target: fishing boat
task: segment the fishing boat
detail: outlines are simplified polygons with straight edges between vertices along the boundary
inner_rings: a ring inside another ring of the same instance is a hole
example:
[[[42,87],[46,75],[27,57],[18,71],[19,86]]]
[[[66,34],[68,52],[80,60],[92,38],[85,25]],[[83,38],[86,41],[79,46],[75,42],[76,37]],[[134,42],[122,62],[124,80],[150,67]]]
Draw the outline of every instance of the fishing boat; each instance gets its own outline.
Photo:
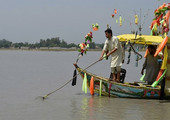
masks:
[[[162,50],[162,60],[161,67],[156,80],[152,85],[149,85],[144,82],[138,82],[130,83],[124,82],[125,76],[125,70],[121,70],[121,75],[122,79],[121,79],[120,83],[116,82],[110,80],[110,78],[105,78],[101,76],[96,75],[89,72],[85,69],[79,68],[76,61],[75,67],[83,79],[82,89],[86,94],[87,92],[86,88],[89,88],[91,94],[98,93],[99,95],[108,96],[118,97],[129,98],[153,99],[160,99],[165,98],[169,99],[170,97],[170,44],[170,37],[168,37],[169,27],[170,8],[170,4],[168,3],[169,4],[164,4],[154,11],[155,17],[150,27],[151,31],[151,35],[141,35],[141,24],[139,29],[140,35],[137,35],[138,30],[137,32],[136,30],[136,34],[125,34],[117,36],[119,39],[119,41],[124,43],[124,45],[129,45],[129,55],[131,55],[130,51],[133,50],[136,56],[136,61],[138,62],[142,57],[142,56],[138,51],[138,49],[134,50],[134,45],[138,46],[139,44],[144,46],[151,45],[158,45],[158,47],[154,55],[156,57]],[[147,56],[148,52],[147,48],[146,51],[145,55]],[[162,31],[160,31],[156,28],[160,27]],[[84,51],[82,47],[82,55]]]
[[[146,82],[135,82],[131,83],[125,82],[124,81],[126,75],[126,71],[124,70],[121,71],[121,82],[119,83],[112,81],[110,81],[110,78],[105,78],[101,76],[99,76],[89,72],[85,69],[81,68],[76,64],[74,64],[75,67],[81,76],[84,81],[85,77],[87,78],[87,89],[88,87],[91,92],[91,90],[98,94],[102,96],[118,97],[125,98],[129,98],[148,99],[161,99],[164,94],[164,88],[165,86],[161,87],[163,86],[159,84],[154,87],[145,83]],[[148,45],[152,44],[154,45],[158,45],[164,42],[166,40],[159,36],[152,36],[148,35],[138,36],[136,36],[135,40],[134,37],[136,35],[131,34],[124,34],[126,35],[122,35],[118,36],[121,42],[129,42],[135,44],[144,44]],[[166,83],[166,87],[167,86],[170,84],[166,81],[169,81],[168,73],[167,71],[166,78],[164,74],[163,78]],[[170,42],[170,37],[167,37],[168,39],[165,45],[168,46]],[[91,80],[93,76],[93,85],[90,84],[92,84]],[[170,47],[168,47],[168,52],[170,49]],[[166,89],[168,89],[169,90],[168,86]],[[168,61],[167,66],[169,63]],[[92,90],[91,88],[92,86]]]
[[[158,74],[155,82],[151,85],[149,85],[144,82],[135,82],[131,83],[125,82],[126,70],[124,69],[121,70],[120,82],[110,81],[114,79],[111,78],[105,78],[101,76],[96,75],[87,71],[87,68],[88,68],[100,61],[101,60],[98,60],[92,64],[85,68],[80,68],[77,64],[79,59],[88,51],[89,45],[92,41],[93,35],[91,31],[85,36],[85,42],[79,44],[80,49],[79,47],[78,51],[79,51],[78,57],[75,64],[74,63],[75,68],[73,76],[73,78],[69,80],[69,81],[59,88],[49,93],[42,97],[44,101],[44,99],[45,99],[50,95],[62,88],[70,82],[72,81],[72,86],[76,85],[76,81],[78,74],[79,76],[80,74],[83,79],[82,89],[86,94],[87,92],[87,88],[89,88],[91,94],[94,95],[94,93],[98,94],[101,96],[117,97],[126,98],[150,99],[170,99],[170,37],[168,36],[169,28],[170,7],[170,3],[166,4],[164,2],[164,4],[154,11],[155,16],[150,27],[151,31],[151,35],[142,35],[141,32],[141,23],[140,21],[139,30],[140,35],[138,35],[136,30],[136,34],[125,34],[117,36],[118,37],[120,42],[123,42],[124,46],[129,44],[130,49],[127,51],[129,52],[128,59],[128,63],[130,62],[129,58],[131,49],[133,50],[136,56],[136,65],[138,65],[138,61],[142,58],[142,56],[138,51],[138,47],[135,51],[134,46],[139,44],[144,46],[151,45],[158,45],[158,47],[155,54],[154,53],[155,58],[162,50],[163,55],[162,56],[162,61],[160,70]],[[96,32],[99,28],[98,24],[92,26]],[[145,52],[146,57],[149,51],[147,48]],[[106,28],[111,28],[108,23]],[[158,27],[162,28],[160,32],[157,28],[159,28]],[[77,71],[79,72],[77,75]],[[137,24],[136,21],[135,24]],[[105,58],[108,56],[104,57]]]
[[[87,86],[89,89],[90,91],[90,83],[92,76],[94,80],[94,93],[101,94],[103,96],[115,97],[128,98],[141,98],[154,99],[158,99],[160,98],[161,88],[159,85],[154,88],[149,85],[141,83],[143,82],[126,83],[128,82],[119,83],[112,81],[111,82],[109,78],[105,78],[91,73],[79,67],[77,66],[79,65],[75,65],[75,66],[77,70],[80,74],[83,80],[85,76],[86,73],[87,79]]]

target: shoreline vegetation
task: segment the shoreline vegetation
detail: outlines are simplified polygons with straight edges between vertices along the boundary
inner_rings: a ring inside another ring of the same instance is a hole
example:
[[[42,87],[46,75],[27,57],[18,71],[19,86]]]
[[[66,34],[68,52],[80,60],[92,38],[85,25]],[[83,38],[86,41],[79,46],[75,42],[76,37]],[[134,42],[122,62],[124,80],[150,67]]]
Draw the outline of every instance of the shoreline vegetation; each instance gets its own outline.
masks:
[[[14,43],[5,39],[0,40],[0,51],[3,50],[19,50],[36,51],[79,51],[80,47],[79,44],[71,43],[68,44],[66,41],[62,40],[61,41],[59,37],[55,37],[57,38],[45,39],[47,40],[40,39],[40,42],[37,42],[33,44],[27,42],[23,43],[23,42],[18,43]],[[104,44],[104,43],[99,44],[94,42],[90,43],[89,46],[88,51],[102,51]],[[143,51],[145,47],[144,45],[138,45],[139,47],[139,51]],[[127,50],[128,50],[128,46],[124,49]],[[135,45],[134,46],[135,48]]]
[[[19,51],[78,51],[78,48],[58,48],[48,47],[50,48],[46,47],[40,48],[34,48],[23,47],[19,48],[0,48],[0,51],[10,50],[13,51],[17,50],[16,51],[18,50]],[[102,49],[101,48],[98,48],[94,49],[89,49],[86,51],[102,51]],[[145,50],[146,49],[141,49],[143,48],[139,49],[139,52],[144,52]],[[125,51],[128,51],[128,49],[125,49]]]
[[[19,50],[23,51],[21,50],[26,51],[78,51],[78,49],[76,48],[60,48],[50,47],[36,48],[22,47],[20,48],[0,48],[0,51],[7,50]],[[88,49],[88,51],[100,51],[103,49]]]
[[[62,40],[61,41],[59,37],[55,37],[57,38],[45,39],[47,40],[40,39],[40,41],[33,44],[32,43],[24,42],[26,43],[21,42],[17,43],[14,43],[5,39],[0,40],[0,50],[29,50],[46,51],[78,51],[79,47],[80,48],[79,44],[71,43],[67,43],[66,41]],[[104,45],[104,43],[100,44],[98,44],[94,42],[93,42],[89,44],[89,46],[88,50],[91,51],[97,51],[102,49]]]

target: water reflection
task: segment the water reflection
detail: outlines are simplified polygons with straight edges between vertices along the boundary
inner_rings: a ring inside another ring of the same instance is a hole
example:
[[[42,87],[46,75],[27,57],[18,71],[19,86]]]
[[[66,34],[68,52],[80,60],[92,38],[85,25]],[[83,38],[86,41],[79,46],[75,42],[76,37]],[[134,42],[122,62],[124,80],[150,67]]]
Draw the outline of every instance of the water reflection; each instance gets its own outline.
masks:
[[[154,119],[159,120],[161,119],[166,120],[170,117],[170,104],[168,103],[161,103],[157,100],[148,100],[130,99],[114,98],[95,96],[90,96],[83,95],[85,96],[81,98],[81,102],[74,99],[76,101],[72,101],[72,108],[73,106],[72,117],[73,119],[90,120],[110,120],[114,119],[119,120],[156,120]],[[81,103],[80,105],[77,103]]]

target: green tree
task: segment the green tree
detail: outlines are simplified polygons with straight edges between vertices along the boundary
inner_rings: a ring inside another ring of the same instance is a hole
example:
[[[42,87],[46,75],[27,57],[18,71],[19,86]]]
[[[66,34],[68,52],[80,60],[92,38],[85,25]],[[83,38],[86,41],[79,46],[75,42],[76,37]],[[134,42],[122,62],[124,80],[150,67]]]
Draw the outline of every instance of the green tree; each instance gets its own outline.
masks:
[[[93,42],[89,44],[89,48],[91,49],[95,49],[96,45],[95,42]]]
[[[60,47],[68,48],[67,47],[67,41],[66,43],[63,39],[60,45]]]
[[[3,40],[0,40],[0,48],[5,47],[3,48],[7,48],[11,47],[12,44],[13,43],[5,39],[1,39]]]

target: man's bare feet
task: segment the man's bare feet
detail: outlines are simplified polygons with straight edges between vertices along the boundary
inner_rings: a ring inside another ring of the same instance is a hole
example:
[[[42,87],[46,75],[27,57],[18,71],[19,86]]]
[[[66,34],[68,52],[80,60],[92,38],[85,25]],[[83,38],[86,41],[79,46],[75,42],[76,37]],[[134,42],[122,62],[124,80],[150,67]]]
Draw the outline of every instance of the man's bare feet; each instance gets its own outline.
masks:
[[[120,83],[120,80],[116,79],[114,80],[119,83]]]

